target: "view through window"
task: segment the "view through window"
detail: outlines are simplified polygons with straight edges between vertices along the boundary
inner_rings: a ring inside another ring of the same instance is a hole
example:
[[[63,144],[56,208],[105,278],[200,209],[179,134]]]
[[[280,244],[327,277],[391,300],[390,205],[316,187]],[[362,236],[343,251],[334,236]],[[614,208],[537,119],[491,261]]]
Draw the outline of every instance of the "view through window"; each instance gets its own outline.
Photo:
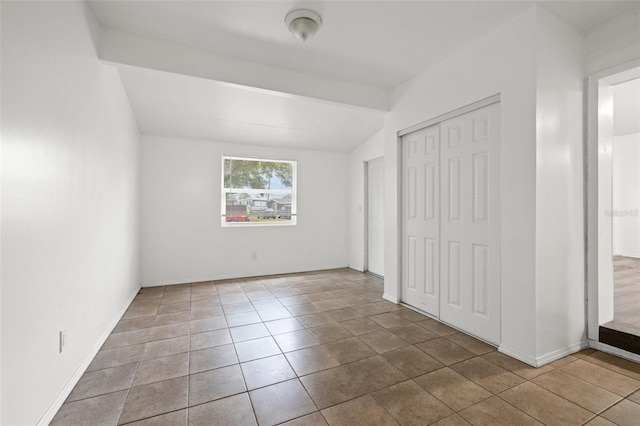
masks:
[[[223,156],[222,203],[222,226],[263,225],[290,225],[296,223],[296,161],[291,161],[247,158]]]

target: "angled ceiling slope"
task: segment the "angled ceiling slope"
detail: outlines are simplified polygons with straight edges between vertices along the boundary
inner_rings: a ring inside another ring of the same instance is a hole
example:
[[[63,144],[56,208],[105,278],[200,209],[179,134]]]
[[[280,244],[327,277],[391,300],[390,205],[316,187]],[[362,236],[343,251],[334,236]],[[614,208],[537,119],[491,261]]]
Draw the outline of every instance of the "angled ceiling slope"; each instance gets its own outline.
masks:
[[[89,4],[102,28],[99,55],[103,61],[119,66],[137,118],[143,132],[242,142],[255,138],[269,140],[269,144],[348,151],[365,140],[383,126],[384,112],[389,109],[389,91],[531,6],[532,2],[494,1],[310,1],[117,1],[90,0]],[[543,5],[582,31],[636,7],[639,2],[595,1],[542,2]],[[283,22],[287,12],[300,7],[316,10],[322,17],[323,25],[316,37],[304,44],[292,37]],[[222,115],[219,104],[193,92],[194,85],[210,96],[233,97],[251,102],[240,106],[238,101]],[[312,126],[306,114],[317,114],[324,117]],[[340,119],[348,119],[356,130],[346,131]],[[199,78],[193,83],[167,73]],[[160,95],[166,87],[172,87],[173,98]],[[332,133],[320,131],[324,126],[337,129]],[[273,117],[272,111],[279,111],[280,117]],[[263,105],[262,110],[256,110],[254,105]],[[215,82],[234,83],[225,86]]]
[[[214,140],[223,142],[340,152],[349,152],[383,127],[385,112],[257,89],[200,78],[124,65],[119,65],[119,71],[141,133],[181,138]]]

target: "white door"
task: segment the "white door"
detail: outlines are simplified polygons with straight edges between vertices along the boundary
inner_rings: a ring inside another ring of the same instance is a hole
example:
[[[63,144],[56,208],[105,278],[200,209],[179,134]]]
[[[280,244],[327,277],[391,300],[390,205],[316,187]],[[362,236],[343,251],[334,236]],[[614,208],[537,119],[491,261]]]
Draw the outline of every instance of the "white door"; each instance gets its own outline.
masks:
[[[367,234],[368,238],[367,257],[367,270],[370,272],[380,276],[384,276],[384,158],[380,158],[368,162],[367,173],[367,196],[368,200],[367,209]]]
[[[440,233],[441,267],[441,292],[440,315],[441,320],[492,343],[500,343],[500,219],[499,198],[500,186],[499,135],[500,127],[499,104],[493,104],[440,123],[441,155],[441,220]]]
[[[500,283],[499,134],[500,127],[499,102],[455,117],[403,136],[401,141],[402,157],[402,287],[401,300],[471,334],[496,344],[500,343]]]
[[[402,201],[403,223],[402,232],[402,300],[407,303],[436,317],[439,315],[439,230],[440,201],[439,192],[439,129],[437,124],[402,137]]]

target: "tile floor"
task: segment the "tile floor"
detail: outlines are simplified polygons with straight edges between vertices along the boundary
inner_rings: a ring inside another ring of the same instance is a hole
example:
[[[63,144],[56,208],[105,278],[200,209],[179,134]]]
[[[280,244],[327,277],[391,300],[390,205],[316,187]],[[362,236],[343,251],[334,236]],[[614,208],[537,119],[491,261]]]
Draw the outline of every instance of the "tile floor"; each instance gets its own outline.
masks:
[[[53,425],[269,425],[285,423],[291,425],[520,425],[537,424],[560,425],[638,425],[640,417],[640,365],[588,349],[536,370],[500,353],[492,347],[411,310],[382,300],[382,281],[347,269],[310,273],[210,282],[142,289],[53,420]]]

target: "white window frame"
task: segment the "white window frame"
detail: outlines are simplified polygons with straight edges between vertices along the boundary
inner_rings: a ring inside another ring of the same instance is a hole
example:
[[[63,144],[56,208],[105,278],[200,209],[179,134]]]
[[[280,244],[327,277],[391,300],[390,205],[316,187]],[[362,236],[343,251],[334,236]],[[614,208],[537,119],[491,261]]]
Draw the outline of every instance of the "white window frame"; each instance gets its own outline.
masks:
[[[222,155],[221,162],[221,202],[220,206],[221,216],[221,226],[229,228],[237,227],[294,226],[297,224],[297,161],[293,160],[288,160],[248,157],[243,157],[226,155]],[[292,190],[274,189],[257,189],[235,188],[225,188],[224,184],[225,180],[225,160],[257,161],[292,164]],[[253,193],[259,192],[262,194],[275,194],[290,193],[291,197],[291,211],[289,220],[279,220],[259,222],[226,222],[226,210],[227,194],[232,193]]]

